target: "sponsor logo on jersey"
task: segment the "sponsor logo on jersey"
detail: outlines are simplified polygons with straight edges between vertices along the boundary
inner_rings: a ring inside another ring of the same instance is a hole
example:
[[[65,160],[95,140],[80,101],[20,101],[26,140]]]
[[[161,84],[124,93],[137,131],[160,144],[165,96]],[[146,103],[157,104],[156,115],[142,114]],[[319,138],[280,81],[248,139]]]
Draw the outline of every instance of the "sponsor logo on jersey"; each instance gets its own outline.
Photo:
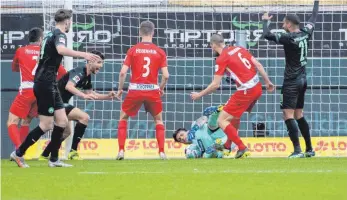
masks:
[[[73,82],[74,80],[76,84],[77,83],[80,81],[80,78],[77,74],[73,79]]]
[[[61,37],[60,39],[59,37],[59,42],[65,44],[66,44],[66,42],[65,38]]]

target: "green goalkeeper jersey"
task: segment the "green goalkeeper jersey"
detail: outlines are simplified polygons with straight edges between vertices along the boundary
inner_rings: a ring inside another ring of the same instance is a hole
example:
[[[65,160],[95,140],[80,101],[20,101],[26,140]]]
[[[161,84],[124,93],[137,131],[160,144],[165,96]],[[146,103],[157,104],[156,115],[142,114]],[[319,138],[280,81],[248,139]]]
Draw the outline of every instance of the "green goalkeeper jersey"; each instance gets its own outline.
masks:
[[[218,127],[217,121],[219,114],[220,113],[215,113],[211,115],[210,115],[208,119],[208,122],[199,127],[199,128],[195,133],[195,138],[192,140],[192,144],[196,144],[197,145],[201,148],[202,152],[208,154],[215,153],[216,150],[222,151],[224,147],[225,142],[227,141],[227,137],[223,131]],[[192,125],[193,128],[196,123],[195,121]],[[216,131],[211,131],[214,130]]]

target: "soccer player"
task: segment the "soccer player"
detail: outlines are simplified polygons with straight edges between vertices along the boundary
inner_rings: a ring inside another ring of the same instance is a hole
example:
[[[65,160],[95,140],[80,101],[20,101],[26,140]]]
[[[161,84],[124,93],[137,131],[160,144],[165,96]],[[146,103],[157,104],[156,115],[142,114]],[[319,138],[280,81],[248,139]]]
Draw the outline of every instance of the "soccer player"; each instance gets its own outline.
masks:
[[[236,129],[232,123],[233,119],[239,119],[245,111],[250,112],[255,103],[260,97],[262,93],[262,87],[257,74],[257,69],[265,81],[267,90],[271,92],[274,90],[274,86],[269,79],[262,65],[244,48],[232,46],[230,47],[226,47],[222,36],[218,34],[214,34],[211,38],[211,42],[210,43],[212,50],[219,54],[219,56],[216,60],[215,73],[212,83],[207,88],[200,92],[193,92],[191,95],[192,100],[196,100],[215,91],[219,86],[225,72],[232,77],[236,84],[237,90],[230,98],[219,115],[218,120],[218,124],[230,140],[238,146],[238,150],[234,158],[243,158],[250,155],[249,151],[240,138]]]
[[[40,54],[36,71],[34,82],[34,94],[37,100],[39,119],[39,125],[29,133],[25,140],[16,151],[11,153],[10,158],[16,162],[18,166],[24,168],[29,167],[24,161],[23,156],[28,148],[32,145],[47,131],[53,128],[51,140],[52,146],[51,156],[47,166],[51,167],[69,167],[73,166],[62,162],[58,158],[58,152],[61,145],[61,138],[68,121],[65,111],[62,99],[58,90],[56,80],[58,68],[62,60],[63,56],[80,57],[93,62],[100,59],[99,55],[71,50],[66,47],[67,41],[65,33],[68,33],[71,23],[72,10],[60,9],[55,14],[56,29],[46,35],[41,44]]]
[[[223,154],[228,155],[235,145],[231,145],[226,135],[218,126],[217,120],[220,112],[223,108],[222,104],[221,106],[212,106],[205,109],[203,114],[204,116],[196,120],[192,125],[190,130],[183,128],[179,128],[174,132],[173,137],[176,142],[187,144],[191,144],[185,149],[185,153],[187,158],[223,158]]]
[[[284,48],[286,65],[285,66],[284,79],[281,94],[281,99],[280,106],[283,112],[283,117],[288,130],[288,133],[294,147],[294,152],[288,158],[299,158],[316,156],[312,148],[309,126],[303,115],[304,102],[304,98],[307,86],[306,75],[306,70],[308,45],[313,33],[314,27],[318,12],[319,1],[315,1],[312,15],[308,21],[307,25],[302,29],[299,28],[300,20],[297,15],[288,15],[284,17],[283,24],[283,29],[288,33],[279,33],[275,34],[271,33],[268,27],[271,17],[266,12],[262,17],[264,25],[263,26],[263,35],[265,39],[276,42],[278,44],[282,44]],[[298,126],[306,144],[306,150],[303,154],[300,146],[298,132]]]
[[[28,35],[29,41],[29,45],[19,48],[16,52],[12,64],[12,71],[16,72],[20,72],[20,85],[19,92],[15,98],[10,108],[9,113],[7,124],[9,136],[15,147],[17,149],[27,136],[29,131],[29,126],[33,118],[37,116],[37,112],[36,99],[33,90],[36,61],[39,55],[40,45],[43,38],[43,29],[35,27],[30,30]],[[66,72],[62,65],[58,70],[58,76],[63,76]],[[20,129],[18,126],[19,122],[21,122]]]
[[[102,59],[95,62],[87,62],[86,67],[78,67],[71,70],[58,81],[58,88],[62,98],[68,120],[72,120],[77,121],[75,126],[72,144],[68,159],[73,160],[79,160],[80,158],[77,149],[79,143],[84,134],[88,124],[89,119],[89,115],[85,112],[68,103],[71,97],[75,95],[88,100],[110,100],[115,97],[115,93],[116,92],[112,91],[107,94],[100,94],[92,90],[91,75],[93,74],[97,74],[103,65],[104,56],[100,51],[92,50],[91,53],[99,56]],[[40,160],[47,160],[52,149],[52,143],[49,143],[43,152],[39,159]],[[70,134],[64,134],[62,140],[66,139]],[[84,92],[80,91],[84,89]]]
[[[117,160],[121,160],[124,159],[124,147],[127,134],[127,124],[128,118],[136,115],[142,104],[144,104],[145,110],[153,116],[156,127],[156,136],[159,148],[159,155],[161,159],[167,159],[164,151],[165,133],[165,129],[162,118],[162,102],[161,97],[164,93],[164,89],[169,77],[169,73],[167,67],[166,53],[156,45],[151,42],[154,34],[154,24],[149,21],[143,21],[140,25],[139,31],[142,41],[129,49],[121,70],[119,76],[119,82],[117,96],[120,101],[126,76],[128,69],[131,68],[131,76],[127,94],[122,105],[118,127],[118,138],[119,150]],[[158,73],[160,69],[162,73],[162,77],[160,85],[158,87]]]

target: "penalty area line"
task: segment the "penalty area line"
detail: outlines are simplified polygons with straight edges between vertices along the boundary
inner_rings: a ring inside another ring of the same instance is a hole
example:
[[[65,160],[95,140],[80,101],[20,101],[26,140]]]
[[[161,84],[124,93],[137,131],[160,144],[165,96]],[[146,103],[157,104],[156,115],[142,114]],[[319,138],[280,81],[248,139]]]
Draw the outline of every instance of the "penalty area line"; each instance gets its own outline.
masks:
[[[78,172],[78,174],[84,175],[97,174],[95,175],[102,174],[162,174],[166,172],[155,172],[141,171],[125,172],[100,172],[94,171],[94,172],[92,171],[88,172],[90,171],[86,171],[84,172]]]

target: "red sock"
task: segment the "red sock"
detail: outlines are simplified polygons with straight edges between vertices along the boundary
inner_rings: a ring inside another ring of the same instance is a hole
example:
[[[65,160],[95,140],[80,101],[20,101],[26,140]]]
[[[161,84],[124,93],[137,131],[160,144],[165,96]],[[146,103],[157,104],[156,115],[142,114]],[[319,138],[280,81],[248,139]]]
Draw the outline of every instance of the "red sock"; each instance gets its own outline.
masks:
[[[159,149],[159,153],[162,152],[164,152],[165,135],[165,128],[163,124],[157,124],[156,127],[156,138],[158,143]]]
[[[18,126],[15,124],[11,124],[8,128],[9,136],[11,140],[15,146],[16,149],[18,149],[21,144],[21,142],[19,132]]]
[[[238,131],[240,123],[240,119],[237,119],[235,118],[231,120],[231,124],[234,126],[237,131]]]
[[[246,148],[246,147],[243,143],[239,136],[238,135],[237,131],[234,126],[233,126],[231,122],[225,129],[224,131],[228,138],[230,140],[235,143],[238,147],[239,150],[242,150]]]
[[[225,143],[224,146],[225,149],[230,149],[232,142],[232,141],[228,139]]]
[[[28,135],[29,131],[29,126],[21,126],[19,130],[20,138],[21,142],[25,142],[24,141]]]
[[[123,150],[124,152],[124,147],[127,135],[127,121],[125,120],[120,120],[118,126],[118,139],[119,151]]]

